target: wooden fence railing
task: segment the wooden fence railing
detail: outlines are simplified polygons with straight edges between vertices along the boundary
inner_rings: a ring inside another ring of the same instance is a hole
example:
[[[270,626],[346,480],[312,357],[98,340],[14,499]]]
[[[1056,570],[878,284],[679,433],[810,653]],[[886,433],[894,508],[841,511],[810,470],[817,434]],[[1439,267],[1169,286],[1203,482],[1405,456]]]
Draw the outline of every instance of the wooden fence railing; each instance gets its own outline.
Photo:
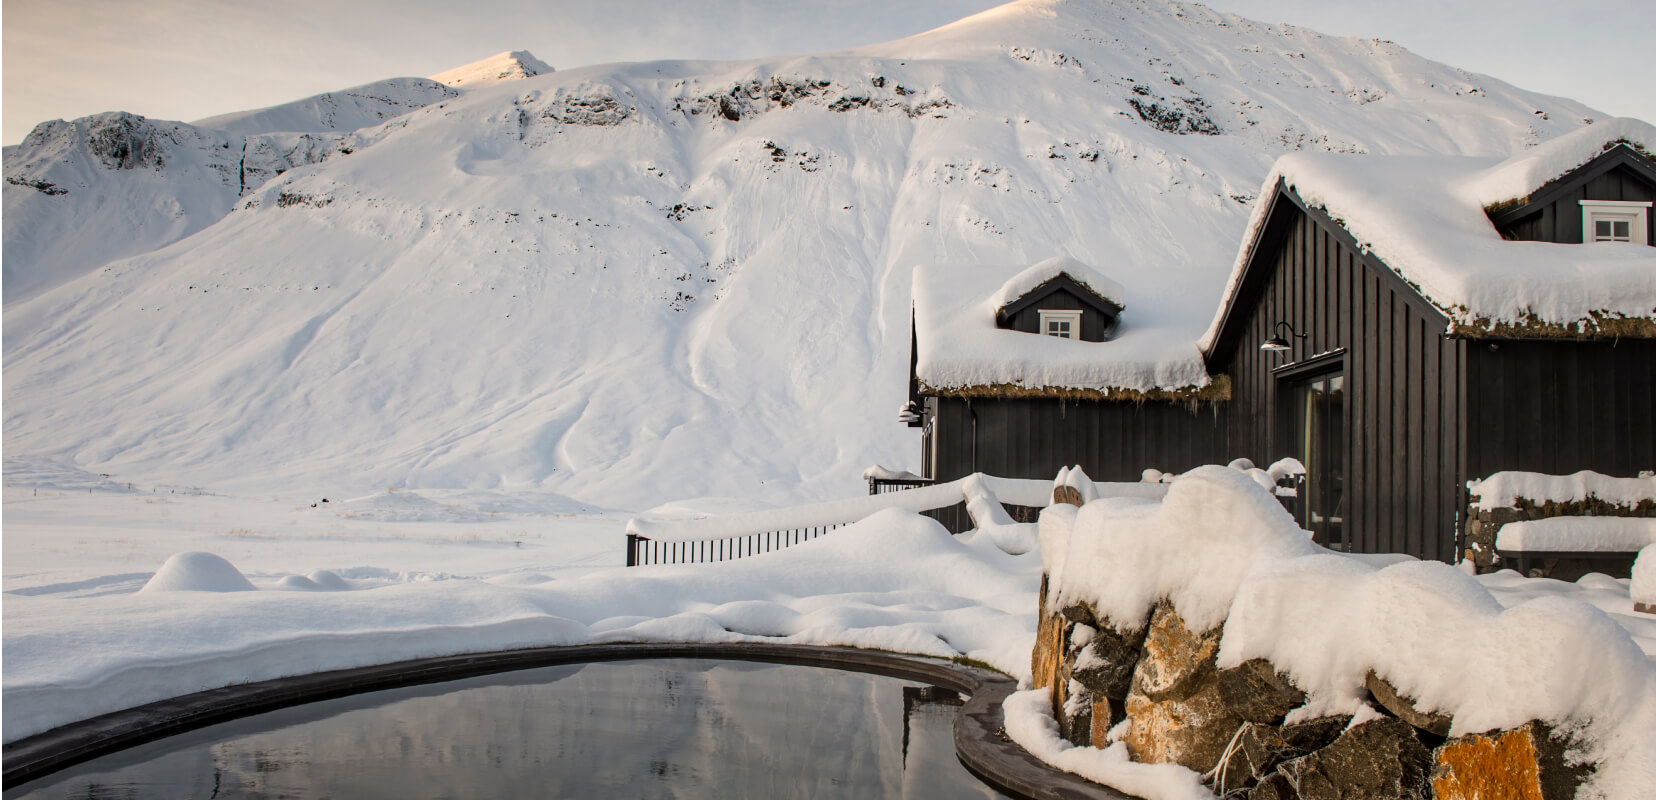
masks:
[[[682,541],[659,541],[631,532],[627,534],[627,567],[657,564],[711,563],[770,552],[813,539],[850,523],[846,522],[786,530],[771,531],[723,539]]]
[[[871,477],[867,479],[870,495],[875,495],[933,485],[934,481],[923,478],[915,478],[903,479]]]
[[[928,480],[870,479],[870,496],[790,508],[690,521],[633,519],[627,525],[626,566],[665,564],[711,563],[770,552],[814,539],[884,509],[899,508],[933,517],[952,533],[961,533],[973,527],[963,501],[968,479],[938,484]],[[1034,521],[1041,508],[1033,505],[1050,492],[1048,481],[1004,479],[980,476],[999,498],[1023,501],[1020,505],[1002,504],[1017,521]]]

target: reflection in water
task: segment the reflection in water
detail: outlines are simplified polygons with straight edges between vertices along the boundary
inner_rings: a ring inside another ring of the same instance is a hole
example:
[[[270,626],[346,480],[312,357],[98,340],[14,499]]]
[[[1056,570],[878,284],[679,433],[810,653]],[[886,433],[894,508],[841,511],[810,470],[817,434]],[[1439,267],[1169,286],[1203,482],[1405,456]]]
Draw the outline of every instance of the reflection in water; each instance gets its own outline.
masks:
[[[952,724],[962,700],[952,692],[877,676],[798,666],[678,659],[554,667],[374,693],[288,709],[208,728],[118,753],[4,793],[5,798],[317,798],[622,797],[626,798],[821,797],[937,798],[1000,797],[961,768],[954,754]]]

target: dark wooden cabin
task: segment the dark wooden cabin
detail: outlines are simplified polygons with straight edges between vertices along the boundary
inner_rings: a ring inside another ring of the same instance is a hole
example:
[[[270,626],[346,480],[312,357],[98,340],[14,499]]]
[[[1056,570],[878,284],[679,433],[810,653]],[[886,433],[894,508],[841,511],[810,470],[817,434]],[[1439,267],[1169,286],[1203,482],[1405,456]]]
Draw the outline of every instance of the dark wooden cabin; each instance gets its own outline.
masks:
[[[1583,129],[1492,167],[1476,159],[1379,163],[1380,157],[1295,155],[1261,200],[1221,308],[1201,346],[1205,374],[1183,390],[1144,393],[984,381],[931,382],[912,357],[907,421],[923,428],[922,475],[946,481],[978,470],[1008,477],[1049,478],[1062,466],[1080,464],[1095,480],[1137,480],[1145,467],[1173,471],[1245,457],[1262,464],[1293,456],[1308,468],[1297,506],[1301,525],[1332,550],[1394,552],[1455,563],[1466,551],[1467,482],[1507,470],[1562,474],[1588,469],[1615,476],[1656,467],[1656,259],[1632,248],[1656,244],[1656,164],[1644,148],[1656,144],[1656,128],[1619,121]],[[1009,337],[1044,330],[1029,312],[1092,309],[1101,300],[1122,317],[1120,297],[1088,297],[1087,280],[1041,284],[1042,293],[1001,294],[996,323]],[[1091,352],[1108,361],[1111,319]],[[983,306],[960,303],[935,313],[975,314]],[[1533,174],[1556,162],[1579,164],[1557,175]],[[1498,307],[1505,292],[1530,305]],[[1305,197],[1336,198],[1334,212]],[[940,335],[917,322],[917,337]],[[1509,193],[1471,201],[1480,191]]]
[[[923,338],[952,335],[924,324],[928,309],[917,308],[910,362],[909,401],[902,419],[922,430],[921,476],[943,482],[981,471],[1004,477],[1050,479],[1063,467],[1081,465],[1094,480],[1137,481],[1147,467],[1179,472],[1223,457],[1226,419],[1212,402],[1219,390],[1195,385],[1172,391],[1117,391],[1112,387],[1073,382],[1037,383],[987,380],[949,386],[921,374],[919,355]],[[995,344],[1023,344],[1037,358],[1048,350],[1057,358],[1109,360],[1112,355],[1112,338],[1123,312],[1119,285],[1068,259],[1053,259],[1024,271],[1002,285],[1008,271],[955,269],[935,276],[917,270],[917,283],[929,280],[977,293],[961,310],[938,310],[933,316],[972,314],[993,306],[993,330],[973,331],[987,336],[984,359],[991,359]],[[927,303],[921,286],[917,285],[917,304]],[[1193,353],[1200,383],[1207,379]],[[1077,340],[1062,343],[1033,337]]]
[[[1655,308],[1646,307],[1643,316],[1593,312],[1577,318],[1493,322],[1452,299],[1430,298],[1419,286],[1431,282],[1399,270],[1354,238],[1347,212],[1339,220],[1304,199],[1303,187],[1284,179],[1263,199],[1264,213],[1206,351],[1210,370],[1230,376],[1229,450],[1239,454],[1298,457],[1308,469],[1300,522],[1328,547],[1359,552],[1398,552],[1453,562],[1465,551],[1466,482],[1505,470],[1564,474],[1586,469],[1623,476],[1656,466],[1656,339]],[[1538,253],[1558,259],[1556,277],[1526,275],[1530,284],[1554,279],[1562,288],[1597,267],[1577,262],[1596,239],[1651,245],[1650,199],[1656,198],[1656,164],[1630,146],[1618,145],[1523,197],[1488,208],[1489,236],[1513,241],[1490,252],[1536,240],[1575,246],[1515,251],[1533,263]],[[1634,256],[1635,269],[1656,270],[1656,260]]]

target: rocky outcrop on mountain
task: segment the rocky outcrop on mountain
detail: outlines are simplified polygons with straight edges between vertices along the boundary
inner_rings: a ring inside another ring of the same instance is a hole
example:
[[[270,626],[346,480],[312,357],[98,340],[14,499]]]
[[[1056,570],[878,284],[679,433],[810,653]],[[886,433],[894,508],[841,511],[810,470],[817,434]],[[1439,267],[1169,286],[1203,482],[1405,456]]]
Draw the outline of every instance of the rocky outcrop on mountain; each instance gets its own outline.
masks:
[[[234,134],[184,123],[151,119],[125,112],[107,112],[69,121],[55,120],[39,124],[19,147],[8,149],[5,165],[4,291],[7,304],[118,259],[151,251],[212,225],[234,208],[239,197],[290,170],[351,152],[363,139],[350,132]]]

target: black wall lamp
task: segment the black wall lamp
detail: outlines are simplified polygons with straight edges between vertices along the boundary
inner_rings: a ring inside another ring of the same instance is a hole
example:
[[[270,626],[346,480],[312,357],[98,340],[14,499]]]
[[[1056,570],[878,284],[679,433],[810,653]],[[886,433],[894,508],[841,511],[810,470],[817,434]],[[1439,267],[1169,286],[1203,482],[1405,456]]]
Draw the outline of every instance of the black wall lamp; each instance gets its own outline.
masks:
[[[1300,339],[1306,339],[1307,335],[1297,333],[1287,322],[1278,322],[1274,330],[1279,332],[1263,342],[1259,348],[1263,351],[1277,352],[1291,350],[1291,343],[1279,333],[1285,327],[1290,336]]]

